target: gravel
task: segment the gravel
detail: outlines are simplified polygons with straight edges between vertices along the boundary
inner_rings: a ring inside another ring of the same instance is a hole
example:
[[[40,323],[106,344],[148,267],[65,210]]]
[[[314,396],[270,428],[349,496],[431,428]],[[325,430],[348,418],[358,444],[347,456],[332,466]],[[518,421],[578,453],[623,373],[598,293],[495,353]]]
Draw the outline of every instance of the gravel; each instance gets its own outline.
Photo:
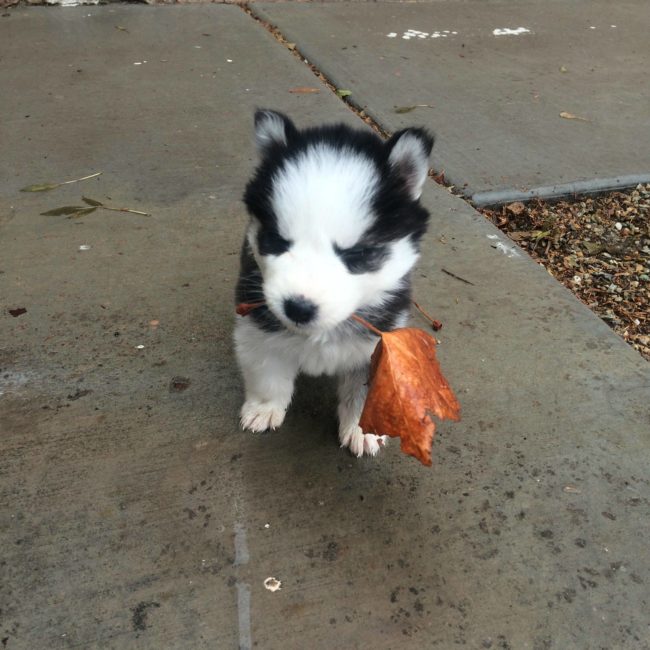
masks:
[[[597,314],[625,340],[650,361],[650,183],[628,191],[553,203],[537,200],[525,204],[517,202],[494,209],[482,209],[483,214],[502,230]]]

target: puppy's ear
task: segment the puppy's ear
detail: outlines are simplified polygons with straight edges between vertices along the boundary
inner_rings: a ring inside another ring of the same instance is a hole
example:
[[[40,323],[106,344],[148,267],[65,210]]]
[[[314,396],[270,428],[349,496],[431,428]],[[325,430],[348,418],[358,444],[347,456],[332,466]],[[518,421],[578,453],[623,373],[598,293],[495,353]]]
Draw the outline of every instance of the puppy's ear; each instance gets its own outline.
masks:
[[[254,120],[255,124],[255,137],[258,150],[262,156],[274,145],[286,146],[288,142],[297,132],[296,128],[291,120],[281,113],[271,110],[264,109],[256,111]]]
[[[390,138],[386,144],[389,152],[388,161],[395,173],[400,177],[412,199],[416,200],[420,197],[429,167],[429,157],[435,140],[426,130],[418,128],[409,128],[397,132]]]

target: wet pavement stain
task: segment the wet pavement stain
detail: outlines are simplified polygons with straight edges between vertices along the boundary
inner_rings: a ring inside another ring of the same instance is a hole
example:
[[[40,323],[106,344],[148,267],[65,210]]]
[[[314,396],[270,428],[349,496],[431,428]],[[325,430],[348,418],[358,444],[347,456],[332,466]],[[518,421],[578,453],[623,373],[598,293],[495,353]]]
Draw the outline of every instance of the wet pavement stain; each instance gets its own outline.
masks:
[[[180,376],[175,376],[171,378],[169,390],[173,393],[184,392],[191,384],[191,380],[188,378]]]
[[[153,601],[147,602],[141,601],[133,610],[132,621],[133,629],[136,631],[143,631],[147,629],[148,608],[160,608],[160,603]]]

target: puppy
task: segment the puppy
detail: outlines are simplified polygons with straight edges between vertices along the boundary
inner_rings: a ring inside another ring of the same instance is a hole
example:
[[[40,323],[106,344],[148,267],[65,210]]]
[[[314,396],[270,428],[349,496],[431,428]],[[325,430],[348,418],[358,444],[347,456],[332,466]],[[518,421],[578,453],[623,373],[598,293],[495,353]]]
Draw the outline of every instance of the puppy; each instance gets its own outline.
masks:
[[[261,160],[245,191],[244,200],[251,217],[242,249],[240,275],[236,290],[236,303],[265,303],[245,317],[238,316],[235,327],[236,352],[245,383],[245,401],[241,410],[241,427],[257,432],[280,427],[289,406],[297,373],[337,375],[338,379],[339,441],[357,456],[377,454],[386,437],[363,433],[358,424],[366,396],[369,362],[378,338],[350,317],[355,313],[382,330],[391,330],[406,324],[410,305],[410,272],[416,262],[429,214],[418,202],[428,171],[433,139],[425,130],[414,128],[402,130],[385,142],[368,131],[355,130],[341,124],[298,130],[290,119],[277,111],[261,110],[255,113],[255,137]]]

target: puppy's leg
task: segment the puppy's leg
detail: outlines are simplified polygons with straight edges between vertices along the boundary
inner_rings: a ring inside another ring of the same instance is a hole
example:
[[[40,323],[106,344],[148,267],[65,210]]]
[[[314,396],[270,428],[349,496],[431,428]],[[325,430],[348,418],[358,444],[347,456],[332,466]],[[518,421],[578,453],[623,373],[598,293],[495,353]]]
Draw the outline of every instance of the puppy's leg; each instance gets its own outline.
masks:
[[[294,383],[298,370],[297,360],[293,355],[283,354],[278,350],[263,346],[264,333],[249,327],[236,327],[236,347],[237,355],[244,379],[246,398],[241,410],[241,427],[256,432],[277,428],[282,424],[293,393]]]
[[[345,373],[339,376],[338,392],[339,402],[338,408],[339,424],[339,439],[342,447],[348,447],[353,454],[360,457],[365,454],[375,456],[387,440],[387,436],[379,436],[372,434],[364,434],[359,425],[359,421],[367,394],[368,365],[359,369]]]

